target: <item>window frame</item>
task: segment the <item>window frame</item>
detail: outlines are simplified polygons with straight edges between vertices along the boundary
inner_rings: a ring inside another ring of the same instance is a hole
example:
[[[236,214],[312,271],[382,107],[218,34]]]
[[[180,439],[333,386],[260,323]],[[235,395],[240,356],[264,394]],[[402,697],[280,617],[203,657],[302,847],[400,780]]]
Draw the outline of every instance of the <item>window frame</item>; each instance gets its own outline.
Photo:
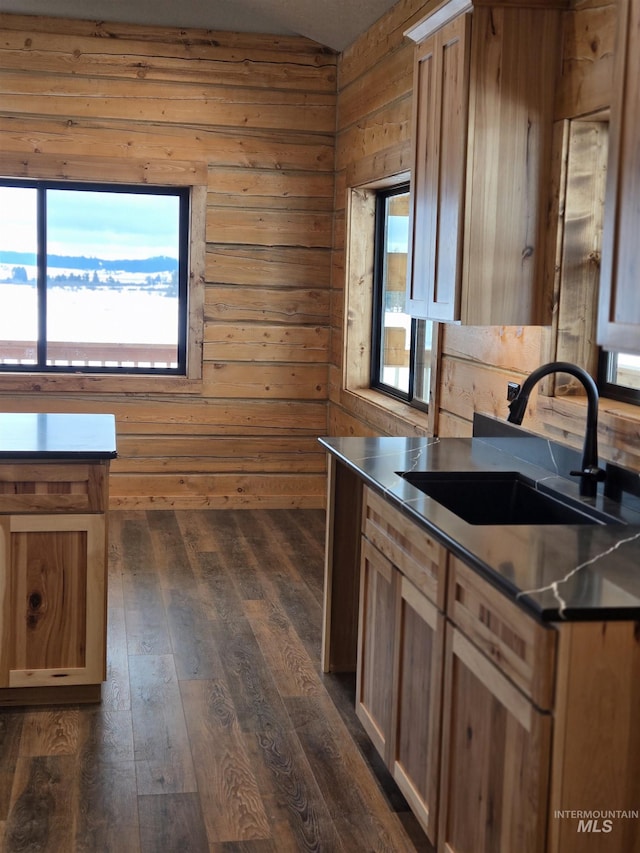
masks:
[[[615,383],[611,381],[615,369],[618,353],[606,351],[600,348],[599,350],[597,383],[600,395],[602,397],[640,406],[640,389],[635,389]]]
[[[150,377],[159,376],[172,376],[185,378],[188,374],[189,301],[191,197],[193,186],[84,180],[65,180],[58,178],[32,178],[0,177],[0,186],[31,188],[37,192],[37,220],[36,281],[38,308],[37,364],[0,364],[0,376],[37,373],[43,376],[65,374],[97,376],[101,377],[138,376]],[[104,366],[75,364],[59,365],[47,363],[46,315],[47,307],[47,240],[46,191],[59,189],[82,192],[97,192],[177,197],[179,202],[178,241],[178,295],[177,318],[178,325],[177,362],[176,367]]]
[[[418,341],[424,338],[418,327],[418,323],[431,322],[411,317],[409,355],[409,369],[408,388],[406,392],[383,381],[381,377],[384,323],[384,308],[383,304],[386,245],[386,204],[388,199],[397,195],[408,194],[410,190],[410,183],[405,182],[392,186],[378,189],[375,194],[374,215],[374,246],[372,292],[372,313],[370,367],[370,387],[393,398],[397,399],[424,412],[428,412],[428,403],[423,399],[414,397],[416,384],[417,356]]]

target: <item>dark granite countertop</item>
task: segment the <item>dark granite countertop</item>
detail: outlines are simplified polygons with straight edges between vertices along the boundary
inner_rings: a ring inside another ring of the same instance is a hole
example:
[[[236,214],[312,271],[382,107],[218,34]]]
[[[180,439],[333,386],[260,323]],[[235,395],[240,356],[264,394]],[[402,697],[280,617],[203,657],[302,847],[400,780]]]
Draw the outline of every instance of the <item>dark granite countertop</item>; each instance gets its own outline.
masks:
[[[11,460],[29,460],[68,459],[73,460],[113,458],[117,455],[116,444],[115,417],[111,414],[21,413],[0,413],[0,459]]]
[[[364,481],[429,530],[434,537],[541,621],[574,620],[623,620],[640,618],[640,508],[635,497],[624,505],[610,500],[600,491],[596,498],[580,499],[575,478],[567,477],[558,465],[559,446],[523,432],[520,438],[517,432],[507,435],[464,438],[343,437],[319,439],[326,449],[362,477]],[[575,525],[481,525],[468,523],[414,487],[397,473],[411,471],[516,471],[563,493],[568,497],[618,517],[624,523]]]

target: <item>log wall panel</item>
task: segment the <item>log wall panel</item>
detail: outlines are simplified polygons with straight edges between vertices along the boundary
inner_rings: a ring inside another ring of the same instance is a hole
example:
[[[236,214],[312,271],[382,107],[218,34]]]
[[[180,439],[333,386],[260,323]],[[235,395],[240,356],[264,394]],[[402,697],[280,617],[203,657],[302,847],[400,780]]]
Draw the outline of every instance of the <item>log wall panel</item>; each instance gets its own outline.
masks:
[[[329,292],[322,287],[330,275],[331,259],[329,252],[319,249],[310,249],[295,247],[281,247],[237,246],[209,244],[207,248],[206,265],[206,281],[228,284],[237,284],[266,287],[277,286],[298,287],[305,285],[319,289],[318,298],[329,298]]]
[[[111,504],[120,507],[323,506],[325,458],[316,437],[327,432],[330,284],[333,211],[337,56],[308,39],[89,22],[0,14],[0,166],[2,173],[19,177],[84,178],[93,170],[97,179],[200,185],[206,201],[203,313],[204,317],[202,379],[126,377],[0,376],[0,403],[5,411],[109,411],[117,417],[119,453],[111,472]]]
[[[221,286],[207,288],[205,299],[205,322],[219,320],[240,322],[251,320],[299,325],[319,325],[328,329],[329,313],[329,295],[327,291],[297,288],[263,289],[256,287],[247,287]]]
[[[266,169],[303,169],[329,171],[333,169],[333,135],[270,133],[247,128],[242,135],[234,130],[199,126],[197,130],[176,126],[149,127],[145,122],[112,122],[104,129],[99,122],[89,119],[74,123],[64,119],[5,116],[0,110],[0,150],[5,151],[63,155],[67,157],[84,156],[117,158],[186,159],[228,167],[252,167]]]
[[[338,120],[336,142],[335,238],[331,273],[329,423],[332,435],[427,434],[430,424],[412,409],[387,401],[383,403],[368,389],[366,360],[360,368],[348,362],[345,328],[354,297],[347,289],[344,279],[359,280],[346,264],[349,222],[345,212],[351,188],[369,184],[380,185],[407,175],[411,162],[411,77],[413,46],[402,34],[436,6],[438,1],[401,0],[340,56],[338,68]],[[501,418],[507,417],[506,381],[521,381],[532,369],[554,356],[558,305],[553,326],[548,328],[443,326],[440,378],[435,396],[438,408],[433,419],[436,434],[444,436],[470,436],[475,411]],[[597,0],[575,0],[563,14],[562,37],[562,72],[556,89],[555,119],[573,119],[608,106],[610,102],[616,4]],[[579,402],[562,400],[541,403],[537,390],[532,396],[525,423],[527,428],[580,447],[584,428],[584,415]],[[616,404],[614,415],[606,400],[601,403],[601,447],[605,456],[640,469],[640,454],[636,453],[639,416],[636,409]],[[344,391],[343,380],[346,365],[348,375],[357,376],[357,392]],[[368,288],[368,271],[362,268],[362,280],[355,288]],[[353,357],[362,341],[353,341],[348,353]]]

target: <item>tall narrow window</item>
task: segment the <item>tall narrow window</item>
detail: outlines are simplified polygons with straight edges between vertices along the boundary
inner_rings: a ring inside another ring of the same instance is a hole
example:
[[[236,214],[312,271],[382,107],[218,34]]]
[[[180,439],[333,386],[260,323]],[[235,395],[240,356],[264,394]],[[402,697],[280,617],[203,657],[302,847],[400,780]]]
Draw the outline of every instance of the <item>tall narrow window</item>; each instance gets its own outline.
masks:
[[[24,182],[0,180],[0,371],[16,371],[186,374],[188,214],[189,189],[87,184],[47,181]]]
[[[373,323],[371,382],[373,387],[421,407],[428,404],[431,354],[432,322],[413,319],[405,311],[406,277],[407,270],[409,189],[407,184],[393,189],[379,192],[376,200]]]

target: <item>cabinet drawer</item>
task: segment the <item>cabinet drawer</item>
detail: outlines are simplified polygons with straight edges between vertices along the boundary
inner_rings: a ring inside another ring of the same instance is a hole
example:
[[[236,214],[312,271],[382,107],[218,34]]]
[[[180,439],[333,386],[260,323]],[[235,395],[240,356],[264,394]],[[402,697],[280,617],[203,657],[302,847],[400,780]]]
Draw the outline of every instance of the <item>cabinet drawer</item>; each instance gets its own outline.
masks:
[[[0,464],[0,513],[66,513],[105,512],[107,501],[108,463],[81,463],[15,462]]]
[[[457,558],[449,556],[449,588],[447,612],[454,624],[482,650],[512,682],[518,686],[540,709],[548,710],[552,709],[555,659],[556,630],[542,626]]]
[[[446,549],[430,536],[427,532],[369,488],[365,487],[364,492],[362,530],[366,538],[422,592],[441,609],[444,609],[446,586],[446,568],[447,554]]]

